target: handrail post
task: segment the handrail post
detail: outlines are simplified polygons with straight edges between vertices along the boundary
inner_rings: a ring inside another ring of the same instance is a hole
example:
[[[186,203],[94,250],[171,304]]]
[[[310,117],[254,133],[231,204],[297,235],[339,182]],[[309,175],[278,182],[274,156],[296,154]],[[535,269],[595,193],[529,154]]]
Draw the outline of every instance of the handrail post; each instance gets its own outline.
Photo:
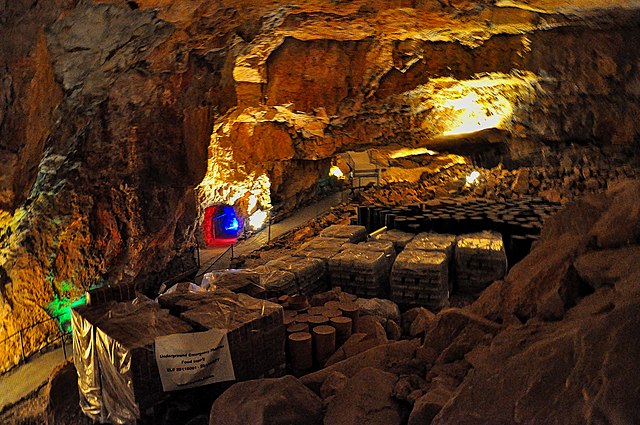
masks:
[[[65,333],[66,332],[62,331],[62,346],[64,359],[66,360],[67,356],[66,354],[65,337]]]
[[[26,359],[24,347],[22,332],[22,328],[19,332],[20,341],[21,347],[21,351],[22,359],[23,363],[26,363]]]
[[[232,244],[231,247],[231,259],[235,258],[234,257],[234,245],[236,244]]]

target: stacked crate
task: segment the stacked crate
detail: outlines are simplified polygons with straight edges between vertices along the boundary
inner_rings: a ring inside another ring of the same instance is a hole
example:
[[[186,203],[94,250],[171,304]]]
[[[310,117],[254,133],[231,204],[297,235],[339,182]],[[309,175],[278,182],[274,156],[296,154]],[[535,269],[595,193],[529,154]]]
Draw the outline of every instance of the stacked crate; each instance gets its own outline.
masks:
[[[353,243],[357,243],[365,241],[367,239],[368,235],[366,228],[364,226],[354,225],[331,225],[323,230],[320,234],[321,237],[330,238],[334,238],[345,239],[349,242]]]
[[[393,229],[391,229],[379,234],[375,236],[375,240],[380,241],[387,241],[392,242],[397,254],[404,250],[406,245],[413,239],[415,235],[410,233],[405,232]]]
[[[292,255],[299,257],[316,258],[323,260],[325,263],[335,255],[341,252],[350,245],[347,239],[341,238],[317,237],[305,243],[296,251]]]
[[[290,255],[270,261],[267,265],[275,268],[293,273],[295,277],[299,293],[307,297],[309,297],[314,294],[328,290],[328,280],[326,274],[326,265],[323,260],[311,257],[297,257]]]
[[[268,376],[277,376],[285,370],[285,328],[283,322],[283,309],[281,305],[251,297],[245,294],[236,294],[223,290],[217,290],[210,292],[193,292],[159,297],[160,304],[169,308],[173,314],[179,314],[181,319],[190,324],[197,330],[202,331],[215,328],[226,329],[236,380],[240,381]]]
[[[409,250],[405,249],[396,259],[391,272],[390,284],[391,288],[391,300],[399,304],[414,305],[421,305],[436,310],[448,306],[449,294],[449,274],[448,257],[446,253],[441,251]]]
[[[396,257],[396,253],[393,242],[387,241],[377,241],[373,240],[375,241],[370,241],[348,246],[344,251],[349,251],[358,252],[367,251],[382,252],[385,256],[387,260],[389,271]]]
[[[162,309],[152,301],[133,302],[108,302],[98,306],[83,306],[72,309],[74,361],[79,377],[80,405],[84,413],[95,421],[102,423],[134,423],[141,417],[141,413],[163,399],[164,395],[155,357],[154,342],[156,337],[193,331],[192,326],[178,318],[170,315],[168,310]]]
[[[496,280],[503,279],[507,269],[507,257],[500,232],[485,232],[463,235],[458,237],[455,250],[456,282],[457,291],[464,294],[477,295]]]
[[[343,291],[363,297],[385,297],[388,289],[388,280],[390,264],[388,259],[384,252],[378,251],[372,251],[347,249],[331,258],[328,264],[328,270],[332,286],[336,286],[341,287]]]
[[[407,250],[439,251],[446,253],[449,258],[451,258],[456,241],[456,236],[448,234],[428,233],[420,233],[413,238],[406,246]]]
[[[420,233],[409,243],[407,244],[406,249],[409,250],[436,251],[445,253],[447,257],[448,277],[449,294],[453,290],[454,268],[453,254],[456,241],[456,236],[448,234],[428,233]]]
[[[298,292],[298,288],[296,282],[296,278],[294,274],[288,271],[283,270],[267,265],[255,267],[253,270],[260,275],[260,289],[253,293],[248,294],[254,297],[268,299],[273,298],[277,298],[283,295],[296,295]]]
[[[251,294],[260,292],[261,288],[261,274],[255,271],[248,269],[227,269],[225,270],[215,271],[204,274],[201,286],[206,289],[211,289],[220,288],[239,293],[244,293]]]

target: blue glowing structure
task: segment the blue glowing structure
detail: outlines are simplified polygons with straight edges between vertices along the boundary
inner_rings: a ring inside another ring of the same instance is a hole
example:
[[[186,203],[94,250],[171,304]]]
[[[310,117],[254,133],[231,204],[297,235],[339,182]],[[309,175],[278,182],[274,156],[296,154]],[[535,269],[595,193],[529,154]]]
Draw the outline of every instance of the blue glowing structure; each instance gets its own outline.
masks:
[[[240,223],[236,215],[234,208],[229,206],[223,206],[221,213],[215,218],[218,222],[221,229],[225,234],[225,236],[237,237],[238,232],[240,229]]]

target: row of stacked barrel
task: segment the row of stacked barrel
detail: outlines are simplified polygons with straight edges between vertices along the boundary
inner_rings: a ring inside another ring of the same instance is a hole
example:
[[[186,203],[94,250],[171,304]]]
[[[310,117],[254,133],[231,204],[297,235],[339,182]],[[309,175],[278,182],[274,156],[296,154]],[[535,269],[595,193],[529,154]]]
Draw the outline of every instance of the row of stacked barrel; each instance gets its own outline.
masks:
[[[507,248],[510,264],[515,264],[529,253],[532,243],[538,239],[543,223],[560,209],[561,203],[551,202],[539,197],[523,197],[501,201],[484,199],[454,198],[433,200],[420,204],[393,207],[380,205],[358,207],[358,216],[352,223],[364,226],[369,233],[385,227],[415,234],[422,232],[432,232],[458,235],[486,230],[492,230],[500,233]]]
[[[291,372],[296,375],[302,375],[314,369],[322,368],[327,361],[349,338],[357,329],[359,314],[359,307],[354,301],[329,301],[320,306],[310,306],[306,304],[298,306],[294,309],[285,309],[284,320],[287,332],[287,357]]]

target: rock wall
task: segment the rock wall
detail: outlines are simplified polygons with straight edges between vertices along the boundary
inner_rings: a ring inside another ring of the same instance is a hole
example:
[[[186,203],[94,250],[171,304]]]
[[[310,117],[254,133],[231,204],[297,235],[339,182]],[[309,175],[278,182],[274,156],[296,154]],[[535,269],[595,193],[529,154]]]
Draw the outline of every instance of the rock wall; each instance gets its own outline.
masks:
[[[302,1],[290,5],[267,2],[138,0],[134,1],[0,1],[0,176],[0,341],[25,326],[48,317],[47,307],[68,305],[91,285],[137,281],[150,290],[167,264],[180,269],[190,265],[202,208],[217,202],[229,202],[230,192],[249,211],[251,190],[237,190],[246,182],[265,205],[283,201],[292,206],[312,194],[316,179],[325,173],[329,158],[337,152],[396,141],[405,144],[424,144],[442,132],[432,95],[459,80],[471,80],[477,72],[510,73],[513,68],[537,78],[523,90],[504,90],[517,111],[503,128],[519,136],[559,140],[578,137],[620,143],[636,143],[640,127],[636,119],[640,94],[638,47],[627,41],[638,37],[636,1],[604,10],[582,0],[547,7],[544,2],[501,6],[486,2],[370,2],[361,0],[345,3]],[[35,351],[56,328],[52,323],[31,330],[24,338],[27,353]],[[20,349],[15,335],[0,347],[1,369],[18,360]]]

